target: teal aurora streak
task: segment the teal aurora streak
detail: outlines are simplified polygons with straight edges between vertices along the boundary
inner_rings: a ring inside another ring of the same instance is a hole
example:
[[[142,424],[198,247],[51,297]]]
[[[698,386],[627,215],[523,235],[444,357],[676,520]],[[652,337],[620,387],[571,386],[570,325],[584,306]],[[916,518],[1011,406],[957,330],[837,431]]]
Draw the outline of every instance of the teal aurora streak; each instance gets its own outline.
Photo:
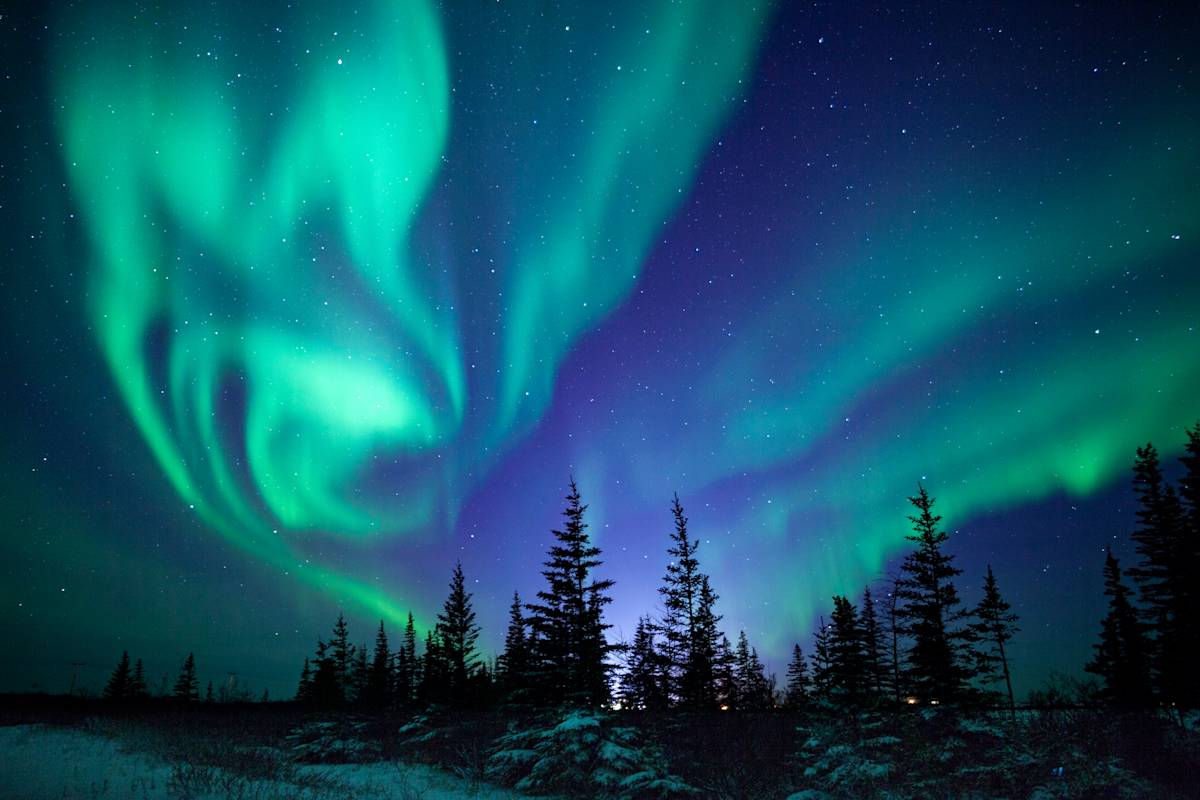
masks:
[[[954,528],[979,515],[1036,502],[1058,492],[1084,498],[1126,476],[1133,446],[1152,439],[1170,456],[1182,445],[1181,427],[1200,412],[1200,320],[1193,288],[1196,264],[1195,239],[1200,232],[1200,152],[1196,129],[1167,116],[1145,119],[1122,150],[1078,159],[1091,173],[1068,180],[1023,182],[1005,176],[1004,205],[973,201],[964,208],[926,208],[919,202],[877,212],[880,233],[852,246],[857,260],[826,272],[798,268],[792,285],[761,306],[753,322],[694,379],[700,424],[660,437],[639,428],[632,462],[603,472],[631,471],[650,498],[661,474],[680,473],[679,453],[709,453],[687,463],[688,480],[706,486],[740,476],[766,501],[749,504],[726,522],[764,542],[788,542],[790,558],[753,557],[752,574],[772,587],[794,586],[796,563],[824,590],[805,585],[784,596],[788,624],[772,645],[782,653],[789,631],[806,628],[833,592],[852,593],[902,550],[906,499],[920,479],[935,487],[940,511]],[[791,348],[797,324],[805,327],[806,349]],[[962,197],[961,187],[943,186],[936,197]],[[1128,151],[1155,153],[1153,160],[1130,161]],[[1114,525],[1096,533],[1100,539],[1124,532]],[[912,224],[913,205],[930,217]],[[1083,322],[1063,313],[1089,308]],[[949,361],[956,365],[949,373],[935,368]],[[1114,290],[1127,305],[1113,306]]]
[[[420,253],[413,241],[422,206],[436,190],[454,126],[452,66],[437,8],[418,0],[353,9],[342,3],[304,4],[307,15],[280,28],[234,4],[215,15],[179,7],[159,14],[103,9],[70,17],[54,59],[58,115],[69,179],[88,231],[89,309],[96,336],[126,405],[174,489],[214,530],[281,569],[305,561],[307,535],[398,535],[452,523],[472,479],[536,422],[550,400],[556,367],[578,335],[596,325],[631,290],[652,239],[675,208],[749,70],[767,10],[722,3],[648,5],[637,28],[608,26],[599,3],[572,16],[587,36],[587,58],[542,76],[540,100],[523,96],[520,76],[494,98],[493,115],[526,115],[522,131],[466,130],[486,194],[469,197],[512,209],[504,260],[490,269],[504,302],[492,317],[464,319],[460,286],[484,277],[458,253]],[[403,599],[320,563],[297,574],[394,621],[402,619]],[[548,26],[531,2],[523,7],[530,61],[559,58],[581,35]]]

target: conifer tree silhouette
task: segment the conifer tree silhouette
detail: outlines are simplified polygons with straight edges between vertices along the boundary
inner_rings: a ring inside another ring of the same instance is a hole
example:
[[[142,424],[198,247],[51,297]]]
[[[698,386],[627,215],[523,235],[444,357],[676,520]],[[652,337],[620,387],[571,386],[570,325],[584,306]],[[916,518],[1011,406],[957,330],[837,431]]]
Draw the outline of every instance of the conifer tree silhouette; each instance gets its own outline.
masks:
[[[302,703],[310,703],[313,699],[313,674],[309,659],[305,658],[295,697],[296,701]],[[209,688],[211,693],[211,682]]]
[[[124,651],[118,663],[108,681],[103,691],[104,699],[112,701],[123,701],[128,699],[131,679],[130,662],[128,652]]]
[[[311,699],[313,703],[324,708],[332,708],[342,705],[346,700],[342,682],[339,678],[336,660],[333,656],[330,646],[321,639],[318,639],[311,684]]]
[[[448,698],[448,663],[445,657],[442,639],[442,631],[440,625],[436,625],[427,632],[421,662],[421,677],[418,695],[420,700],[425,703],[445,703]]]
[[[367,659],[367,651],[365,644],[355,648],[351,678],[351,696],[356,705],[365,705],[368,700],[368,684],[370,669]]]
[[[609,693],[608,677],[613,668],[608,657],[617,647],[606,641],[605,631],[611,626],[603,622],[603,608],[612,601],[608,593],[614,581],[593,579],[593,571],[602,564],[599,548],[590,541],[584,519],[586,508],[572,477],[564,513],[566,522],[562,529],[552,531],[554,539],[542,572],[548,587],[536,593],[539,602],[527,604],[532,632],[532,668],[536,675],[534,683],[543,701],[550,704],[564,703],[594,707],[607,704]]]
[[[1133,535],[1140,561],[1127,573],[1136,583],[1141,604],[1139,611],[1150,634],[1147,643],[1154,686],[1160,699],[1170,706],[1195,707],[1200,695],[1194,676],[1195,665],[1191,655],[1197,636],[1196,610],[1197,604],[1196,567],[1200,557],[1197,550],[1200,544],[1193,529],[1195,490],[1193,455],[1190,449],[1197,446],[1192,431],[1188,431],[1189,440],[1181,460],[1186,469],[1180,488],[1188,496],[1180,496],[1164,478],[1156,449],[1151,443],[1137,449],[1134,466],[1133,490],[1138,500],[1137,523]]]
[[[722,634],[719,639],[714,660],[715,684],[717,699],[721,707],[727,711],[738,707],[738,699],[736,669],[736,660],[729,638]]]
[[[813,634],[812,675],[813,692],[815,699],[826,701],[831,700],[831,671],[830,628],[821,615],[818,625]]]
[[[470,676],[477,666],[477,657],[475,646],[480,630],[476,622],[476,615],[471,602],[472,594],[466,591],[464,574],[460,563],[456,563],[450,583],[450,592],[438,617],[438,626],[441,633],[440,642],[442,656],[445,662],[448,696],[460,703],[467,701],[467,688]]]
[[[1185,511],[1185,517],[1190,534],[1194,537],[1200,536],[1200,421],[1197,421],[1192,428],[1186,430],[1187,441],[1184,447],[1184,453],[1179,459],[1185,470],[1184,474],[1179,479],[1179,496]],[[1195,539],[1193,539],[1193,551],[1195,548]]]
[[[738,703],[737,707],[744,710],[760,710],[771,706],[770,688],[756,649],[750,646],[744,630],[739,632],[739,636],[735,651],[736,665],[735,671]]]
[[[400,648],[396,653],[395,682],[396,703],[401,706],[406,706],[414,702],[420,679],[419,664],[416,653],[416,632],[413,614],[409,611]]]
[[[900,644],[901,630],[901,622],[899,616],[899,585],[900,577],[897,575],[892,577],[890,589],[887,594],[885,607],[887,628],[886,639],[887,649],[886,670],[890,677],[889,683],[893,701],[897,708],[901,703],[901,696],[905,689],[902,681]]]
[[[868,691],[877,701],[884,700],[887,696],[887,690],[890,682],[885,657],[886,650],[885,633],[878,619],[875,600],[868,586],[863,592],[860,619],[863,646],[862,652]]]
[[[522,603],[519,594],[514,591],[509,616],[509,622],[506,632],[504,650],[497,662],[497,680],[502,697],[509,703],[519,703],[528,699],[529,646]]]
[[[1137,447],[1133,473],[1132,487],[1138,501],[1137,522],[1133,535],[1137,553],[1141,558],[1140,563],[1127,571],[1137,586],[1139,595],[1144,605],[1145,619],[1151,623],[1156,620],[1159,610],[1168,604],[1171,591],[1170,561],[1173,555],[1171,537],[1173,533],[1167,525],[1168,508],[1167,489],[1162,473],[1157,450],[1150,442],[1143,447]]]
[[[194,653],[189,653],[184,661],[179,675],[176,680],[173,690],[173,695],[177,700],[190,701],[199,699],[199,688],[194,657]]]
[[[1092,660],[1085,666],[1085,670],[1099,676],[1103,683],[1103,695],[1114,704],[1123,707],[1135,707],[1148,705],[1151,692],[1147,662],[1147,647],[1142,624],[1130,600],[1130,592],[1123,582],[1119,563],[1109,548],[1106,552],[1104,572],[1105,594],[1109,599],[1108,611],[1101,624],[1100,641],[1094,646],[1095,654]]]
[[[389,703],[392,687],[391,654],[383,620],[380,620],[366,684],[365,704],[375,708],[385,708]]]
[[[965,663],[970,634],[965,625],[968,614],[963,608],[953,581],[962,571],[953,566],[953,558],[941,549],[948,537],[938,528],[941,517],[932,513],[934,501],[920,485],[918,495],[909,499],[918,513],[909,517],[914,531],[906,538],[917,546],[904,558],[897,590],[901,604],[898,610],[903,632],[912,640],[907,654],[908,680],[922,701],[957,702],[963,698],[969,672]]]
[[[866,681],[863,636],[856,607],[845,596],[833,596],[834,607],[829,638],[829,685],[831,696],[836,700],[843,703],[856,704],[862,702]]]
[[[793,648],[792,657],[788,667],[785,700],[785,705],[792,710],[803,709],[809,703],[811,684],[807,661],[798,642]]]
[[[1178,604],[1178,631],[1181,642],[1200,642],[1200,420],[1186,431],[1187,440],[1180,461],[1185,470],[1178,480],[1179,489],[1178,493],[1182,511],[1182,532],[1180,539],[1178,570],[1181,593]],[[1184,682],[1178,703],[1189,708],[1200,708],[1200,681],[1193,679]],[[1193,656],[1186,665],[1193,673],[1197,672],[1196,661]]]
[[[711,588],[709,576],[703,573],[700,578],[700,589],[696,612],[697,639],[696,644],[696,654],[694,658],[698,707],[711,709],[719,705],[719,645],[724,636],[718,625],[723,617],[715,613],[715,604],[718,598]]]
[[[133,700],[143,700],[149,697],[149,693],[145,671],[142,659],[140,657],[136,662],[129,680],[128,693],[129,698]]]
[[[653,711],[663,710],[667,705],[666,691],[668,684],[663,678],[668,665],[655,646],[655,627],[647,616],[639,619],[627,657],[626,670],[622,677],[619,695],[622,706],[626,708]]]
[[[1006,649],[1006,645],[1019,630],[1016,626],[1017,616],[1011,609],[1011,605],[1001,597],[990,563],[984,580],[984,595],[975,611],[975,621],[971,626],[975,641],[980,645],[977,651],[977,676],[985,683],[1002,679],[1005,685],[1010,713],[1015,715],[1015,703]]]
[[[355,647],[350,643],[348,627],[343,614],[339,613],[329,645],[329,654],[333,664],[339,695],[345,701],[352,697],[352,681],[353,661],[355,657]]]
[[[659,628],[664,637],[663,652],[668,662],[664,677],[669,687],[669,696],[681,706],[692,708],[712,706],[714,699],[712,653],[704,631],[701,606],[701,588],[705,576],[701,573],[696,555],[700,542],[689,536],[684,510],[676,493],[671,508],[675,527],[670,536],[671,543],[667,551],[669,560],[659,593],[662,598],[664,612]]]

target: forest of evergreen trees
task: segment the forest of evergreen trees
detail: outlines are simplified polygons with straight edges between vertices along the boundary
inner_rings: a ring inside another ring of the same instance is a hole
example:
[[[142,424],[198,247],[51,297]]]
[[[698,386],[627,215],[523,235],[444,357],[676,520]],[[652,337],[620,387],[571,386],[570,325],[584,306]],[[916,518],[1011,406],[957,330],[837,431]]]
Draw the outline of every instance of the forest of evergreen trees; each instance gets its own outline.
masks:
[[[596,577],[601,552],[587,535],[586,505],[572,479],[563,517],[540,570],[546,584],[529,603],[514,594],[502,653],[489,665],[476,646],[480,631],[461,565],[454,566],[444,607],[420,643],[411,613],[395,650],[381,620],[372,646],[352,644],[347,623],[340,614],[328,640],[318,639],[314,655],[303,663],[296,700],[313,707],[382,710],[430,706],[542,708],[563,706],[646,710],[747,710],[825,708],[895,708],[926,704],[1015,708],[1007,646],[1019,632],[1018,620],[989,565],[983,578],[982,598],[973,606],[964,604],[954,583],[959,574],[932,497],[922,485],[911,500],[909,550],[893,576],[857,597],[834,596],[828,618],[821,617],[808,652],[795,643],[783,685],[768,673],[743,630],[733,643],[721,627],[716,594],[700,560],[700,547],[677,496],[672,501],[673,528],[666,543],[667,565],[660,588],[661,614],[641,617],[630,643],[611,643],[604,615],[614,582]],[[1188,431],[1177,489],[1166,480],[1154,446],[1137,448],[1132,486],[1138,502],[1135,565],[1124,571],[1110,548],[1103,566],[1104,591],[1109,600],[1093,657],[1085,667],[1099,682],[1094,700],[1124,708],[1197,708],[1194,643],[1200,640],[1200,425]],[[114,702],[148,697],[144,667],[124,653],[103,693]],[[195,660],[189,653],[170,694],[180,702],[200,701]],[[214,700],[211,683],[204,699]]]

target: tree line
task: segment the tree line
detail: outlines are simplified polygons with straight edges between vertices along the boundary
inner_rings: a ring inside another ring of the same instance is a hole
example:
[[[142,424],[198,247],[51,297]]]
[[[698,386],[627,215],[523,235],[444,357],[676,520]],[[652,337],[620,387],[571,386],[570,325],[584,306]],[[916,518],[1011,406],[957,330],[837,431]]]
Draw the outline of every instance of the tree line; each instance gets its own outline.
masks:
[[[124,651],[102,692],[102,699],[116,703],[138,703],[150,700],[154,696],[184,703],[201,700],[197,670],[194,654],[190,652],[181,664],[179,672],[173,684],[168,689],[168,678],[164,676],[156,692],[152,693],[148,685],[143,661],[139,658],[132,665],[128,651]],[[231,675],[229,681],[214,692],[213,682],[209,681],[203,696],[204,702],[249,702],[255,699],[248,688],[239,682],[237,676]],[[265,690],[258,700],[265,703],[270,700],[269,691]]]
[[[1018,621],[989,564],[983,577],[982,598],[973,606],[964,605],[954,582],[962,573],[945,547],[948,537],[925,486],[910,498],[910,549],[891,578],[857,597],[833,596],[828,620],[819,618],[808,656],[796,642],[782,688],[742,630],[732,644],[715,609],[718,597],[699,559],[700,541],[689,533],[687,515],[677,495],[671,502],[673,525],[667,544],[668,563],[660,586],[661,614],[640,617],[630,643],[609,642],[604,614],[614,581],[597,577],[601,552],[587,534],[586,509],[575,481],[570,481],[561,529],[555,529],[541,572],[546,585],[527,603],[514,591],[503,650],[489,665],[476,647],[480,631],[461,564],[454,565],[444,606],[420,643],[412,613],[394,650],[381,620],[372,647],[352,644],[345,617],[339,615],[328,641],[321,637],[302,669],[295,700],[324,708],[353,707],[378,710],[430,705],[540,707],[566,705],[647,710],[753,710],[824,707],[901,707],[915,703],[1015,707],[1008,652]],[[1106,555],[1104,582],[1109,604],[1093,659],[1085,666],[1101,683],[1100,699],[1122,706],[1197,707],[1197,684],[1189,679],[1190,649],[1200,636],[1200,429],[1200,422],[1188,432],[1178,490],[1165,480],[1153,445],[1137,448],[1133,485],[1139,508],[1133,537],[1139,562],[1124,574],[1110,548]],[[146,694],[140,659],[132,669],[126,652],[105,689],[105,697],[129,700]],[[190,653],[175,684],[175,698],[199,700],[194,661]],[[1136,583],[1136,594],[1123,582],[1126,574]]]
[[[1177,488],[1165,480],[1157,451],[1151,443],[1137,449],[1133,470],[1133,488],[1138,504],[1133,539],[1138,562],[1124,573],[1111,548],[1107,549],[1104,568],[1104,591],[1109,603],[1093,658],[1084,668],[1101,679],[1103,696],[1116,705],[1128,707],[1163,706],[1171,708],[1194,708],[1200,705],[1200,687],[1196,679],[1195,649],[1200,641],[1200,422],[1188,433]],[[1134,590],[1125,581],[1126,575],[1133,580]]]
[[[415,622],[410,612],[399,648],[393,652],[382,620],[379,625],[373,648],[351,644],[345,619],[340,614],[328,642],[319,638],[314,655],[304,663],[297,692],[299,701],[327,707],[350,705],[373,708],[435,704],[474,706],[494,704],[603,706],[610,702],[610,679],[615,667],[612,656],[624,648],[609,641],[602,610],[611,600],[612,580],[595,578],[601,550],[590,541],[582,498],[572,479],[561,528],[552,531],[553,541],[541,570],[547,585],[528,603],[514,593],[504,650],[491,667],[482,659],[476,645],[480,630],[461,564],[454,566],[447,597],[434,625],[428,628],[419,654]]]

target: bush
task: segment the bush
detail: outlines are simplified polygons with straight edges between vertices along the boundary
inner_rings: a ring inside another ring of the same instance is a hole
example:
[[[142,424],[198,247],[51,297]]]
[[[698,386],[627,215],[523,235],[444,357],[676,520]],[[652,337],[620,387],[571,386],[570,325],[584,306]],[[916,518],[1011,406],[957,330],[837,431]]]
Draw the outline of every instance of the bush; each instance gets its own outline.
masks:
[[[692,795],[696,791],[677,777],[667,773],[663,759],[657,749],[641,744],[635,729],[614,725],[611,715],[576,710],[561,713],[525,729],[516,728],[499,737],[488,759],[485,774],[491,779],[524,792],[559,793],[574,796],[628,798],[672,798]]]
[[[902,800],[931,797],[966,798],[1012,797],[1016,798],[1101,797],[1106,798],[1187,797],[1189,789],[1186,771],[1172,764],[1198,764],[1195,742],[1186,743],[1164,721],[1145,714],[1134,717],[1090,711],[1027,712],[1019,721],[1010,721],[1003,715],[926,709],[912,714],[861,714],[855,717],[818,716],[799,726],[802,739],[795,760],[797,794],[792,798],[849,798]]]
[[[792,783],[787,759],[796,751],[796,721],[801,717],[793,712],[773,711],[736,712],[675,710],[657,713],[622,712],[621,719],[627,718],[661,747],[671,771],[699,790],[702,796],[714,800],[753,800],[784,797]]]
[[[381,753],[379,743],[366,738],[366,722],[343,718],[310,720],[296,727],[286,736],[287,749],[292,759],[302,763],[360,763],[379,760]]]

